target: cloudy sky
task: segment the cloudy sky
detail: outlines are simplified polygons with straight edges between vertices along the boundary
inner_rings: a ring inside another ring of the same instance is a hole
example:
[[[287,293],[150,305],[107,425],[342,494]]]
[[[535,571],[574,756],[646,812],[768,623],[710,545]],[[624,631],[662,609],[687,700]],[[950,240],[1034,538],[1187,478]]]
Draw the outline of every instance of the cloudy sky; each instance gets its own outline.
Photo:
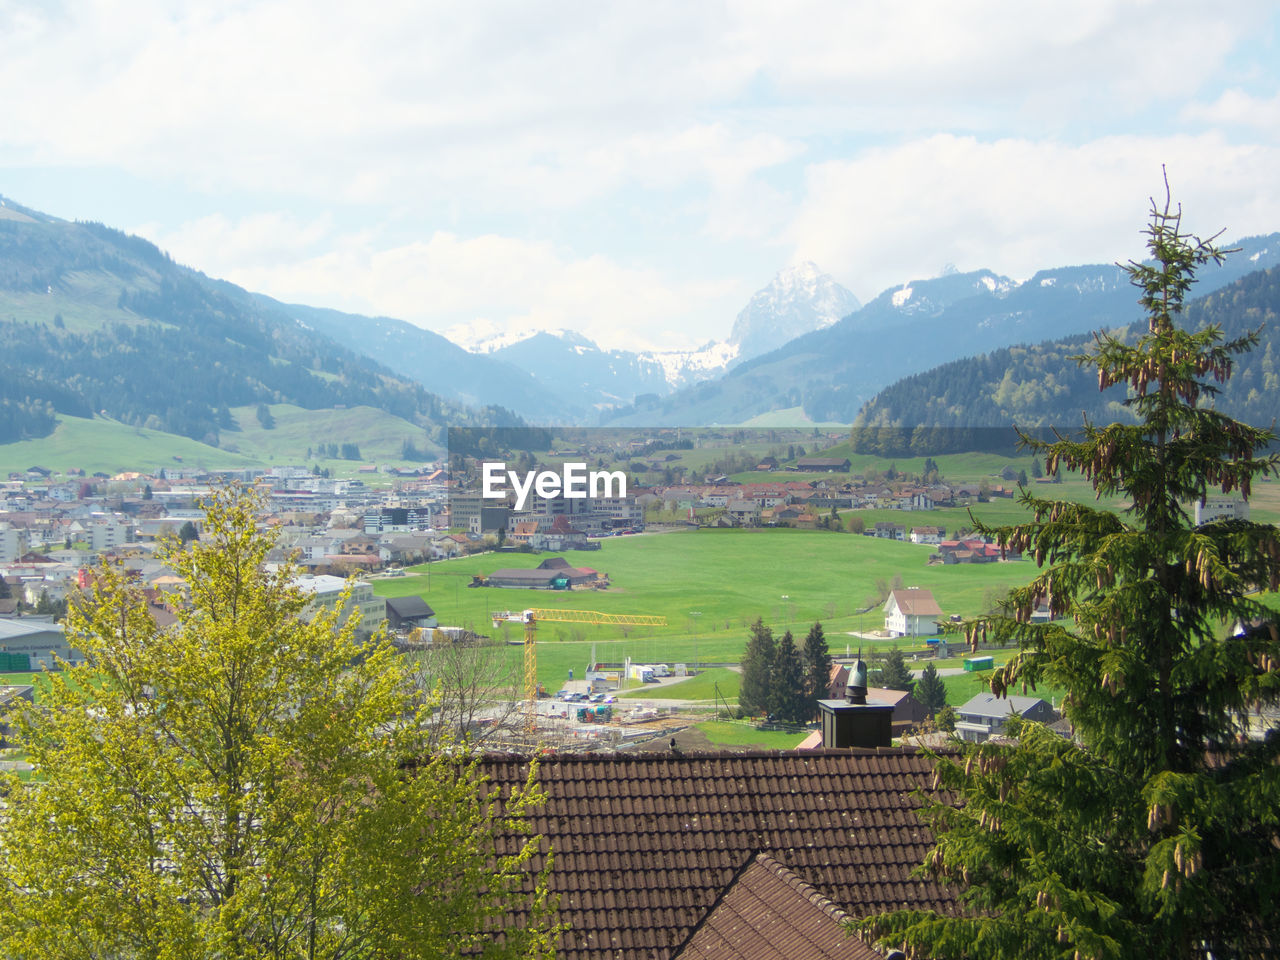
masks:
[[[911,278],[935,276],[948,264],[1024,277],[1041,267],[1139,256],[1145,211],[1165,165],[1193,229],[1236,237],[1280,230],[1280,6],[1272,2],[855,2],[834,0],[747,2],[539,3],[285,0],[205,3],[198,0],[0,0],[0,194],[59,217],[97,220],[150,237],[183,263],[287,301],[399,317],[438,331],[575,328],[606,346],[684,348],[725,335],[747,298],[787,264],[811,259],[864,300]]]

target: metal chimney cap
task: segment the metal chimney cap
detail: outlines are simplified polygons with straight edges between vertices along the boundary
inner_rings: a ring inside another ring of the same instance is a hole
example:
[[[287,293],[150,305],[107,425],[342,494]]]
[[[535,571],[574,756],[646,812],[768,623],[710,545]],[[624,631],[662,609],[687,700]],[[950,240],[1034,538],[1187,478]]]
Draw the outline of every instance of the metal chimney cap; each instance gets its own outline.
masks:
[[[856,704],[865,704],[867,691],[867,669],[859,653],[859,659],[855,662],[849,675],[849,679],[846,689],[846,698],[849,703]]]

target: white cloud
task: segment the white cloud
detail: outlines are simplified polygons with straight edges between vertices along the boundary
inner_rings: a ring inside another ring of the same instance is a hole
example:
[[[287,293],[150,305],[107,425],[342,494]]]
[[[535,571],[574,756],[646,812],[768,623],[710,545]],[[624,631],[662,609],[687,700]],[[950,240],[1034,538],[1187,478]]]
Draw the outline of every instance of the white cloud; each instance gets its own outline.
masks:
[[[864,297],[950,262],[1018,274],[1068,261],[1130,256],[1163,160],[1190,212],[1214,217],[1234,235],[1276,228],[1275,150],[1212,135],[1176,136],[1169,121],[1230,126],[1232,136],[1275,137],[1280,102],[1222,89],[1241,53],[1274,11],[1264,0],[1239,0],[1229,16],[1191,0],[1081,0],[1067,10],[1052,0],[976,0],[962,4],[890,4],[875,0],[746,0],[728,5],[656,0],[646,4],[348,3],[336,0],[113,0],[0,0],[0,89],[7,91],[0,133],[0,168],[112,170],[120,181],[158,182],[186,203],[179,215],[142,196],[144,232],[191,266],[284,299],[398,316],[435,328],[484,323],[503,330],[536,323],[582,330],[607,345],[684,346],[722,335],[750,293],[790,258],[811,258]]]
[[[0,32],[0,86],[9,92],[3,137],[10,157],[42,164],[113,164],[141,176],[179,180],[218,189],[243,188],[356,202],[431,203],[460,190],[471,205],[579,203],[622,185],[732,179],[796,156],[798,145],[767,128],[779,103],[799,119],[808,105],[824,108],[796,135],[837,135],[960,126],[990,128],[997,113],[1052,128],[1068,117],[1092,116],[1099,107],[1133,113],[1154,102],[1192,94],[1249,27],[1251,5],[1240,4],[1229,19],[1199,4],[1109,0],[1075,3],[1066,17],[1056,3],[890,4],[812,0],[795,3],[593,5],[547,2],[528,9],[487,2],[456,7],[277,0],[249,3],[84,0],[60,15],[43,0],[10,3],[15,29]]]
[[[327,213],[305,221],[291,214],[275,211],[253,214],[235,221],[222,214],[215,214],[182,224],[171,230],[154,221],[132,228],[133,232],[150,239],[181,262],[207,273],[222,277],[248,263],[263,268],[296,262],[301,254],[316,250],[334,235],[332,219]]]
[[[1280,211],[1280,184],[1266,174],[1280,163],[1280,149],[1231,145],[1214,133],[1193,137],[1108,137],[1079,146],[1013,139],[984,142],[972,137],[937,135],[892,148],[868,150],[851,160],[821,164],[809,169],[807,198],[789,231],[798,256],[816,261],[865,299],[907,279],[934,276],[949,261],[964,269],[987,267],[1014,277],[1026,277],[1037,269],[1066,264],[1126,259],[1142,254],[1141,230],[1152,194],[1162,194],[1161,163],[1167,164],[1174,197],[1184,205],[1190,230],[1208,235],[1224,227],[1229,238],[1273,231]]]
[[[742,293],[735,280],[672,284],[652,269],[625,266],[600,255],[574,259],[549,245],[496,235],[461,237],[441,230],[427,240],[383,247],[369,234],[331,236],[325,223],[300,223],[284,215],[260,215],[236,223],[217,216],[189,223],[173,233],[145,233],[181,262],[198,263],[207,272],[284,301],[327,305],[360,313],[389,315],[466,340],[502,332],[555,328],[576,330],[608,348],[636,349],[692,347],[708,318],[727,319]],[[300,251],[321,235],[327,240],[324,251],[288,258],[285,251]],[[665,327],[684,321],[686,329],[674,343]]]
[[[1184,108],[1181,115],[1187,120],[1203,122],[1213,125],[1251,128],[1263,134],[1269,134],[1273,141],[1280,136],[1280,93],[1268,98],[1254,96],[1237,88],[1224,91],[1213,103],[1193,103]]]

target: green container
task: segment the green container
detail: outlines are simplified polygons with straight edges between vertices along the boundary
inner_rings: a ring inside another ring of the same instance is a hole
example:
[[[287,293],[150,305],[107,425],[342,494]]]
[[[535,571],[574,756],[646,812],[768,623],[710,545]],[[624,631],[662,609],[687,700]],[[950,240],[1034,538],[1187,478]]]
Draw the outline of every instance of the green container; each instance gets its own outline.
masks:
[[[0,673],[27,672],[31,670],[29,655],[24,653],[0,652]]]
[[[983,656],[981,657],[974,657],[965,659],[963,666],[964,671],[969,672],[975,672],[989,670],[994,668],[994,661],[992,656]]]

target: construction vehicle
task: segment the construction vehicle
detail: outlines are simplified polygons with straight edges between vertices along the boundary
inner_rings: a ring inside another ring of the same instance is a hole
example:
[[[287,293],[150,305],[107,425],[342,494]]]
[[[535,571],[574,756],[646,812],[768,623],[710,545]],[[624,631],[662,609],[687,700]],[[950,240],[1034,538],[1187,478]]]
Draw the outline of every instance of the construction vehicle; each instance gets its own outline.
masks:
[[[520,611],[494,612],[491,616],[495,629],[508,622],[518,622],[524,624],[524,662],[525,724],[526,732],[532,733],[536,726],[536,704],[538,691],[536,653],[536,627],[539,622],[548,622],[640,626],[666,626],[666,618],[661,616],[613,614],[593,611],[539,608],[531,608]]]

